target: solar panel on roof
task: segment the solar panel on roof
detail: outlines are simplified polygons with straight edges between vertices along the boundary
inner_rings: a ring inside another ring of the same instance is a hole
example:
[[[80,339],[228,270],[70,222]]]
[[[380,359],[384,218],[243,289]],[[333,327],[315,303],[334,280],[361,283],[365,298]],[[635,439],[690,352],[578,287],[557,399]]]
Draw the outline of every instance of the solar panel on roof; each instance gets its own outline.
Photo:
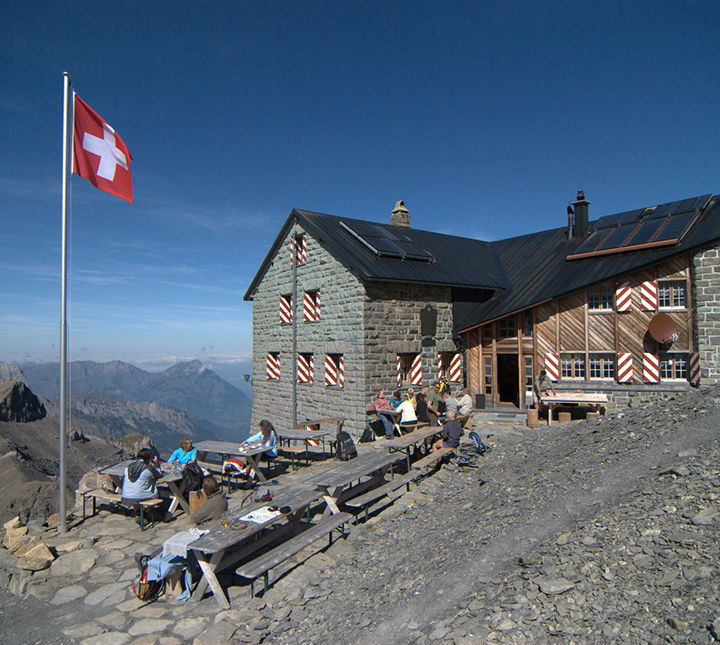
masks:
[[[616,248],[624,245],[625,240],[629,237],[638,224],[634,223],[629,223],[631,224],[626,224],[615,229],[607,236],[597,248],[597,250],[602,250]]]
[[[349,224],[341,221],[339,225],[361,244],[380,257],[389,257],[393,258],[434,262],[435,260],[431,253],[419,247],[409,239],[400,239],[390,231],[374,224],[362,222],[353,222]]]
[[[696,211],[685,213],[681,213],[670,218],[667,224],[660,232],[657,238],[658,241],[663,240],[669,240],[678,239],[682,237],[684,233],[694,221],[696,218]]]
[[[598,229],[609,228],[637,221],[646,209],[642,208],[621,213],[605,216],[597,220],[594,224],[595,228]]]
[[[657,219],[653,220],[645,220],[630,238],[622,246],[629,246],[641,244],[645,244],[651,241],[653,237],[666,222],[668,220],[662,219],[660,220]]]
[[[610,229],[603,229],[592,233],[577,249],[574,253],[586,253],[594,251],[602,240],[608,235]]]
[[[706,205],[711,195],[704,195],[659,205],[655,209],[649,216],[650,219],[655,219],[701,209]]]

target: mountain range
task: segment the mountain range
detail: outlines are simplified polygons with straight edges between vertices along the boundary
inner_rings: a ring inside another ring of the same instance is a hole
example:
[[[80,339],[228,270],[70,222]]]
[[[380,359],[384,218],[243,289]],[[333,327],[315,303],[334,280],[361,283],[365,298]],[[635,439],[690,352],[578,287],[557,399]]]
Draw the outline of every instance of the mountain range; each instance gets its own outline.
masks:
[[[69,386],[72,394],[73,426],[82,432],[110,439],[117,439],[125,434],[137,432],[151,436],[161,450],[175,449],[179,437],[187,435],[196,439],[222,439],[240,441],[248,435],[251,403],[247,395],[225,381],[199,361],[181,362],[155,374],[121,361],[98,363],[91,361],[77,361],[69,364]],[[50,416],[58,417],[57,404],[51,403],[59,399],[60,380],[58,363],[16,365],[0,364],[0,380],[23,380],[38,395],[48,400],[47,408]]]

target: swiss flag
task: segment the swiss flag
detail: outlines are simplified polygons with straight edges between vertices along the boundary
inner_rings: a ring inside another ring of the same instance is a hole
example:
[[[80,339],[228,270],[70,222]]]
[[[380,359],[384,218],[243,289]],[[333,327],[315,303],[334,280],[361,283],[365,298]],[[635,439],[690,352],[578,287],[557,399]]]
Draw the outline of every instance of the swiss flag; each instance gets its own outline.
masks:
[[[111,126],[75,93],[74,105],[73,171],[88,180],[97,188],[117,196],[131,203],[133,202],[130,168],[131,155],[126,145]]]

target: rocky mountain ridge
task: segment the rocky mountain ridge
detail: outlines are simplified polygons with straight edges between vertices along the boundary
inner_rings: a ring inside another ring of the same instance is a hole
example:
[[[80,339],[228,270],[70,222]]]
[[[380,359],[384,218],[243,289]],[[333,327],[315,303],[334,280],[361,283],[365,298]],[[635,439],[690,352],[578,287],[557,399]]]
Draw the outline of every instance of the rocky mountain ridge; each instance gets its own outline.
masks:
[[[205,420],[225,431],[220,433],[227,438],[245,438],[250,417],[251,403],[247,395],[225,381],[199,361],[195,360],[175,364],[160,372],[148,372],[122,361],[99,363],[91,361],[72,361],[69,366],[69,376],[72,392],[81,393],[93,392],[112,395],[138,402],[158,402],[170,407],[187,412],[192,418]],[[36,393],[50,399],[57,399],[59,395],[59,365],[55,363],[29,364],[21,366],[26,381]]]

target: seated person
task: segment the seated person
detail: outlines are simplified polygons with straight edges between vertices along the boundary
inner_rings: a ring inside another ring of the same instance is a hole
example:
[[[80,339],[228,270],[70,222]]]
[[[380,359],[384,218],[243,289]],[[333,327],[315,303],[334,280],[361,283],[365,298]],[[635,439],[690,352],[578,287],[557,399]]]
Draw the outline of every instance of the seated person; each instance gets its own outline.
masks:
[[[414,405],[412,391],[408,392],[406,400],[401,403],[396,409],[397,411],[401,413],[399,424],[401,427],[411,425],[417,423],[417,418]]]
[[[194,523],[198,525],[219,518],[227,511],[228,505],[227,501],[214,477],[208,475],[203,482],[202,489],[206,497],[204,504],[193,514],[191,518]]]
[[[192,440],[190,437],[183,437],[180,441],[180,447],[171,454],[167,462],[171,464],[175,463],[179,464],[183,467],[190,462],[196,461],[197,457],[197,449],[193,447]]]
[[[455,412],[446,412],[446,421],[443,427],[440,438],[432,445],[433,451],[437,451],[445,447],[453,448],[457,448],[460,442],[460,438],[463,434],[463,430],[459,423],[455,420]]]
[[[263,456],[274,460],[277,456],[277,434],[272,424],[268,420],[262,419],[259,424],[260,431],[250,437],[240,445],[245,446],[261,446],[265,448]]]
[[[462,389],[462,395],[458,400],[457,398],[458,408],[458,416],[466,416],[471,414],[473,408],[473,404],[471,396],[468,389]]]
[[[385,397],[384,390],[379,390],[377,396],[373,401],[373,406],[376,412],[376,415],[383,425],[385,433],[385,435],[391,437],[393,432],[393,421],[389,415],[379,413],[382,410],[392,410],[392,407]]]
[[[156,480],[160,478],[161,474],[150,464],[152,457],[152,451],[148,448],[142,448],[137,455],[137,460],[131,464],[126,468],[124,473],[121,494],[121,503],[127,505],[137,505],[138,502],[156,498],[157,496]]]
[[[402,398],[400,390],[396,390],[388,400],[389,405],[390,404],[391,408],[396,409],[401,402],[402,402]]]
[[[438,425],[438,417],[439,415],[427,400],[425,395],[421,392],[416,395],[416,408],[415,408],[417,420],[422,422],[426,422],[430,425]]]
[[[441,399],[444,405],[444,412],[446,415],[450,412],[457,413],[458,407],[458,402],[452,395],[451,389],[447,386],[442,392]]]

